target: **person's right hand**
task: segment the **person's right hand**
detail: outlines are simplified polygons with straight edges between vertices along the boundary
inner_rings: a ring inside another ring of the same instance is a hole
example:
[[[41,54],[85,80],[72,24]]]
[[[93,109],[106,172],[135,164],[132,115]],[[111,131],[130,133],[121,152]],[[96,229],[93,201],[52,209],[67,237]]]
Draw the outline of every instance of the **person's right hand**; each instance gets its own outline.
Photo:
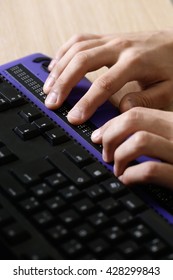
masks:
[[[88,91],[77,103],[72,109],[67,116],[69,121],[74,124],[79,124],[85,121],[95,112],[98,107],[113,95],[127,83],[131,81],[138,81],[140,88],[140,92],[128,92],[120,101],[119,106],[121,113],[133,107],[138,106],[153,108],[162,108],[173,102],[173,31],[163,31],[159,32],[135,33],[128,34],[98,35],[87,34],[73,37],[61,47],[52,61],[49,67],[51,71],[45,84],[43,90],[48,95],[45,101],[45,105],[51,109],[55,109],[62,105],[62,104],[69,94],[71,90],[83,77],[86,73],[100,68],[107,65],[108,71],[95,80]]]

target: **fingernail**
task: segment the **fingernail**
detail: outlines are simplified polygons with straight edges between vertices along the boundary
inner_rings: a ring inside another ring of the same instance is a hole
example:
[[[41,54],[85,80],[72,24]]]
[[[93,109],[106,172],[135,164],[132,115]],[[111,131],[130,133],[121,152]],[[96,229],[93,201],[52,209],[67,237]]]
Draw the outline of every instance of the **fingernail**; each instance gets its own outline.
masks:
[[[102,157],[104,161],[107,161],[107,156],[104,149],[102,151]]]
[[[95,130],[92,134],[91,137],[92,140],[97,140],[100,136],[100,129]]]
[[[45,101],[45,104],[50,105],[48,104],[52,105],[50,104],[55,104],[57,101],[57,94],[54,92],[50,92],[52,93],[49,93]]]
[[[82,111],[80,109],[76,108],[73,109],[69,112],[67,116],[68,118],[77,119],[81,119],[82,117]]]
[[[51,71],[55,65],[56,64],[56,60],[54,59],[52,59],[48,67],[49,70]]]
[[[123,180],[123,175],[122,175],[117,178],[121,181]]]
[[[55,81],[55,78],[51,76],[48,76],[48,77],[44,85],[44,89],[47,90],[49,90],[53,85]]]

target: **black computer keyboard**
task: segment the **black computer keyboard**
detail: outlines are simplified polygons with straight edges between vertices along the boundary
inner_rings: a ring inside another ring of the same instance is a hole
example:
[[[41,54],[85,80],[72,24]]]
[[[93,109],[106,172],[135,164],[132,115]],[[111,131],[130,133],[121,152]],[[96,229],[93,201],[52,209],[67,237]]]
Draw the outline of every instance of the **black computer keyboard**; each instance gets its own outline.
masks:
[[[159,215],[132,189],[126,187],[100,162],[40,109],[27,99],[22,93],[1,77],[0,88],[0,259],[7,259],[173,259],[173,227]]]

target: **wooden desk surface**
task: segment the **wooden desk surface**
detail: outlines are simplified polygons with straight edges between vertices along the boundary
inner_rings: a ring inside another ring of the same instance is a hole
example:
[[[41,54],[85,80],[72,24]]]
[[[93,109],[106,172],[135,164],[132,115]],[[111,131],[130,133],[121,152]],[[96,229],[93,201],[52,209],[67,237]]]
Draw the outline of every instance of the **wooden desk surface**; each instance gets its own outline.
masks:
[[[173,5],[170,0],[0,0],[0,64],[37,52],[41,52],[51,56],[53,56],[60,45],[66,41],[72,35],[78,33],[104,33],[127,32],[132,32],[150,30],[155,30],[173,27]],[[98,73],[94,72],[88,75],[92,82],[97,77]]]

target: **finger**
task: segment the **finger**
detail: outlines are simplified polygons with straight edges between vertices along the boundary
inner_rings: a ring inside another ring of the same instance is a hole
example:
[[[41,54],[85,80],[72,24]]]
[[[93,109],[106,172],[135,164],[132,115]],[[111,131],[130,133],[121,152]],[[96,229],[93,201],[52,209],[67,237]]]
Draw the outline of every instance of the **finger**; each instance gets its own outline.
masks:
[[[159,162],[145,162],[134,166],[132,166],[126,169],[122,176],[118,178],[126,185],[130,185],[140,183],[152,183],[165,187],[172,189],[173,189],[173,167],[171,164]]]
[[[147,156],[156,158],[172,164],[173,162],[173,156],[172,158],[173,150],[173,143],[170,141],[160,136],[149,133],[145,131],[139,131],[134,134],[119,146],[116,150],[114,154],[114,161],[116,168],[116,172],[117,176],[119,176],[123,173],[126,168],[128,164],[140,156],[144,155]]]
[[[76,54],[84,50],[96,48],[96,47],[101,46],[104,44],[105,44],[106,40],[105,38],[101,39],[97,39],[87,40],[80,42],[77,43],[72,46],[71,47],[64,55],[64,56],[55,63],[54,67],[48,77],[43,87],[43,91],[47,94],[49,93],[52,87],[56,81],[63,71],[74,57],[75,57]]]
[[[151,133],[162,136],[169,140],[173,140],[173,129],[172,125],[173,117],[171,112],[166,112],[158,110],[151,109],[145,108],[141,108],[136,107],[116,117],[110,121],[102,127],[96,131],[97,136],[95,140],[93,133],[92,138],[96,144],[102,142],[103,147],[104,159],[105,161],[109,162],[113,160],[113,156],[114,152],[120,144],[124,142],[129,136],[136,132],[141,130],[150,132]],[[159,127],[158,125],[159,122]]]
[[[122,63],[122,60],[118,60],[118,62],[110,68],[107,72],[97,79],[95,81],[92,85],[88,91],[79,101],[73,108],[69,113],[67,117],[68,117],[69,122],[73,123],[74,124],[80,124],[87,120],[96,110],[99,106],[103,104],[109,97],[117,91],[125,84],[132,79],[133,79],[131,75],[133,73],[129,71],[128,63],[124,64],[124,60]]]
[[[149,87],[147,89],[140,92],[129,93],[124,96],[121,101],[119,107],[121,112],[125,112],[131,108],[141,106],[139,107],[156,108],[163,108],[165,107],[173,101],[173,97],[172,93],[173,87],[173,83],[169,81],[163,81]]]
[[[53,58],[49,66],[48,67],[49,71],[53,71],[52,70],[55,65],[65,54],[75,43],[88,40],[95,39],[102,37],[101,35],[89,34],[89,33],[87,34],[78,34],[73,36],[66,42],[60,47],[55,56],[55,58]]]
[[[47,97],[45,101],[46,106],[51,109],[54,109],[58,107],[62,104],[69,94],[71,90],[85,75],[88,71],[91,71],[99,68],[106,65],[107,63],[111,63],[112,59],[111,55],[109,51],[109,49],[106,45],[104,46],[98,47],[77,53],[64,70],[55,83]]]

